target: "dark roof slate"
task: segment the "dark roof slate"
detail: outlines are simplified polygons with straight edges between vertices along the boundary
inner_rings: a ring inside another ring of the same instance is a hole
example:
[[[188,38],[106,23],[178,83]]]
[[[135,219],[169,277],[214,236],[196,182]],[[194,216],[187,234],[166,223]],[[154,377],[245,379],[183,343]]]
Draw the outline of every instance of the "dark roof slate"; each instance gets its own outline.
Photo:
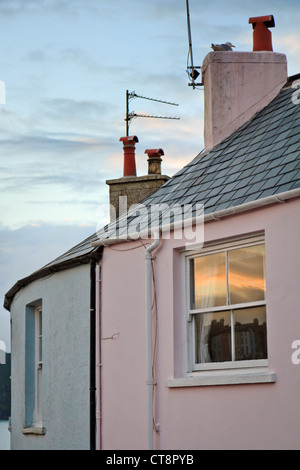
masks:
[[[205,205],[205,213],[215,212],[225,207],[231,207],[289,190],[300,187],[300,105],[292,103],[292,94],[295,90],[289,82],[272,102],[236,131],[223,141],[208,152],[202,152],[159,189],[144,201],[145,205],[166,203],[170,204],[201,203]]]

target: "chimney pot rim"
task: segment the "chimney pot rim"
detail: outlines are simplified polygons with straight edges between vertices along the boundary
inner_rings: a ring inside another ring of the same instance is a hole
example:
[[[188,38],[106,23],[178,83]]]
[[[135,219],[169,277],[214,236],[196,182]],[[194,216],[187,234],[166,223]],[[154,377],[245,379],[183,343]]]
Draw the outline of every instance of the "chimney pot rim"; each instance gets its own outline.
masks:
[[[144,153],[149,155],[148,156],[148,157],[159,156],[163,156],[164,154],[164,153],[163,149],[159,148],[157,149],[146,149]]]
[[[124,136],[126,137],[122,137],[118,140],[120,141],[124,143],[124,144],[134,142],[138,143],[139,141],[137,136]]]
[[[252,24],[254,29],[256,23],[264,23],[266,27],[271,28],[271,27],[275,27],[275,23],[274,16],[272,15],[265,15],[267,16],[254,17],[250,17],[249,20],[249,24]]]

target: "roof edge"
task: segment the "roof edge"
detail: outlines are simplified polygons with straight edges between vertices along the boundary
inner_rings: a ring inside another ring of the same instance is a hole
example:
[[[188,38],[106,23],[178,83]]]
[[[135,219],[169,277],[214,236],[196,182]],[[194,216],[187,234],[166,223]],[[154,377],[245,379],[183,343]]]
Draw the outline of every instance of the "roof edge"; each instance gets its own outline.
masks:
[[[73,268],[81,265],[90,263],[91,260],[98,261],[101,259],[103,250],[100,249],[98,253],[93,253],[75,258],[64,261],[55,265],[46,266],[28,276],[17,281],[14,285],[5,295],[3,307],[9,311],[14,297],[18,291],[29,284],[34,281],[55,273],[61,271]]]
[[[231,207],[218,211],[209,213],[204,215],[203,219],[203,223],[215,220],[220,220],[226,217],[233,216],[245,212],[261,208],[266,206],[285,202],[291,199],[298,198],[300,197],[300,188],[295,189],[252,201],[236,206]],[[91,243],[92,247],[103,247],[115,244],[126,242],[134,241],[152,236],[153,230],[163,232],[168,229],[171,230],[175,230],[178,228],[182,228],[183,222],[181,221],[158,227],[152,227],[140,232],[135,232],[127,235],[127,237],[124,236],[99,240]],[[184,221],[184,226],[192,225],[198,221],[199,217],[195,217]]]
[[[287,82],[288,83],[292,82],[296,80],[300,79],[300,73],[293,75],[288,77]]]

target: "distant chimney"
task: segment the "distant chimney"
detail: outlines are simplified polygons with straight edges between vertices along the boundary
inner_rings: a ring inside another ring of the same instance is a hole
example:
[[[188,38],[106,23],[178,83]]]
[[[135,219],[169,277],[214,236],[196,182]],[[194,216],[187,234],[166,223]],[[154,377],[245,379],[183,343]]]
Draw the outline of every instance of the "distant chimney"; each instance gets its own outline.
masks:
[[[160,175],[161,173],[161,164],[162,160],[161,156],[165,155],[162,149],[147,149],[146,151],[145,149],[145,154],[148,154],[148,175],[152,174],[156,174]]]
[[[270,16],[266,16],[249,18],[249,24],[253,24],[253,51],[273,51],[272,42],[272,35],[268,28],[275,27],[275,23],[273,15],[268,15]]]
[[[287,60],[284,54],[272,52],[272,44],[268,27],[275,25],[273,15],[268,17],[250,18],[251,22],[254,26],[254,37],[255,43],[254,48],[261,47],[266,47],[270,49],[251,52],[223,51],[211,52],[204,58],[202,69],[202,82],[204,86],[204,134],[205,148],[209,150],[228,136],[251,118],[257,112],[267,105],[278,93],[287,80]]]
[[[170,178],[165,175],[161,175],[161,156],[165,154],[162,149],[149,149],[144,152],[148,155],[148,175],[142,176],[136,176],[135,153],[135,144],[139,141],[135,135],[131,137],[123,137],[119,140],[123,142],[124,154],[124,162],[123,177],[116,179],[106,181],[110,188],[109,192],[110,206],[110,217],[111,221],[117,218],[125,212],[133,205],[141,202],[156,190]]]

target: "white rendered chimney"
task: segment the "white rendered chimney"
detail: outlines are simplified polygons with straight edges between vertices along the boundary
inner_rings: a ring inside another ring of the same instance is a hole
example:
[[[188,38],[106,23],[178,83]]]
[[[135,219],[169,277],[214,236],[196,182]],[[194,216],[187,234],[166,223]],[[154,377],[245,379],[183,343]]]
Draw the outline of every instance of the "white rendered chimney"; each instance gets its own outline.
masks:
[[[253,116],[257,112],[267,105],[278,93],[287,80],[287,60],[285,55],[268,50],[257,50],[253,52],[220,51],[211,52],[204,58],[202,69],[202,82],[204,86],[204,136],[205,148],[209,150],[227,137]]]

